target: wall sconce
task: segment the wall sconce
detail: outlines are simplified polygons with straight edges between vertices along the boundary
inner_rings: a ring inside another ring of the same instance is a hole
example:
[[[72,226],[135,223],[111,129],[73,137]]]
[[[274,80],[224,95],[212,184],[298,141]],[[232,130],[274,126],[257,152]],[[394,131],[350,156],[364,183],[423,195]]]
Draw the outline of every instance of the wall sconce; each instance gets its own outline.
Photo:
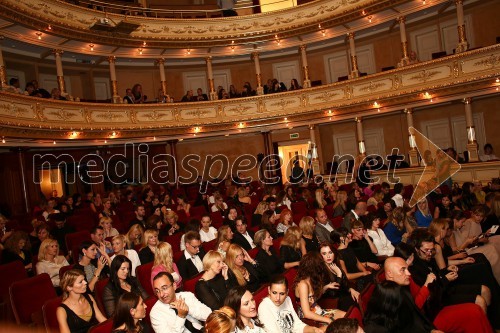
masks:
[[[5,138],[3,136],[2,138],[2,143],[5,144],[6,142]]]
[[[146,47],[147,44],[145,40],[142,45],[144,46],[142,47]]]
[[[50,24],[49,24],[47,28],[48,30],[52,30],[52,28]]]
[[[235,50],[234,40],[232,41],[231,42],[231,49],[233,53]]]
[[[56,145],[56,141],[54,139],[53,144],[54,145]]]
[[[375,108],[379,108],[380,106],[380,105],[376,100],[373,104],[374,109]]]
[[[40,32],[36,32],[36,33],[38,40],[41,40],[42,38],[42,33]]]
[[[189,47],[187,50],[187,55],[190,55],[191,54],[191,50]]]
[[[372,15],[371,15],[367,17],[370,24],[371,22],[372,24]]]
[[[144,54],[143,53],[143,49],[141,48],[138,49],[140,55]]]
[[[91,51],[94,51],[94,44],[90,44],[89,46]]]
[[[195,133],[199,133],[201,131],[201,127],[195,127],[194,130]]]

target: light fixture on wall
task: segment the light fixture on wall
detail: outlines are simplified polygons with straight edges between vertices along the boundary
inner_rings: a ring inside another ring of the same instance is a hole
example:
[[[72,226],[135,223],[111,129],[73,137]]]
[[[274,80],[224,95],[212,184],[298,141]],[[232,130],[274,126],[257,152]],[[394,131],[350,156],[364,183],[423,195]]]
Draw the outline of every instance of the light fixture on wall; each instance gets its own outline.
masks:
[[[368,16],[367,18],[370,24],[371,22],[372,24],[372,17],[373,19],[372,15]]]
[[[90,44],[89,46],[91,51],[94,51],[94,44]]]
[[[189,48],[187,48],[187,55],[190,55],[191,53],[191,49]]]
[[[36,35],[39,41],[40,40],[42,39],[42,35],[44,35],[40,32],[36,32]]]
[[[143,42],[142,46],[145,47],[146,47],[147,44],[146,41],[143,41]]]
[[[54,145],[56,145],[56,141],[54,139],[53,144]]]
[[[193,129],[195,133],[199,133],[201,131],[201,127],[196,127]]]
[[[5,138],[3,136],[2,138],[2,143],[5,144],[6,142]]]
[[[47,26],[48,31],[49,30],[52,30],[52,28],[50,24]]]
[[[138,49],[140,55],[144,54],[143,53],[143,49],[141,48]]]
[[[376,101],[373,103],[373,107],[376,108],[380,108],[380,104]]]
[[[234,46],[235,41],[233,39],[231,42],[231,46],[230,46],[233,53],[235,50],[235,44]]]

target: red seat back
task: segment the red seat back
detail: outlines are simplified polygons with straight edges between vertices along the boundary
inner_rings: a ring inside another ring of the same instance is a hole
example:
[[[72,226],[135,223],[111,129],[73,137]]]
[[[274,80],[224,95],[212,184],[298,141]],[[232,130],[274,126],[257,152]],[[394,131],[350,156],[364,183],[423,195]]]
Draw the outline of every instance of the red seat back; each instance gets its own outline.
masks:
[[[56,315],[56,311],[62,301],[62,297],[56,297],[56,298],[49,300],[44,304],[42,308],[44,324],[46,329],[46,333],[59,333],[59,326]]]
[[[42,307],[45,302],[49,300],[57,297],[56,293],[49,275],[45,273],[33,277],[14,282],[9,289],[10,299],[12,307],[17,324],[27,324],[34,323],[38,325],[43,325]]]
[[[202,206],[195,206],[190,208],[190,216],[194,217],[201,218],[201,216],[207,213],[205,206],[201,205]]]
[[[273,247],[276,252],[277,256],[280,256],[280,246],[283,239],[283,237],[279,237],[275,239],[273,239]]]
[[[173,234],[174,235],[166,236],[163,240],[163,241],[168,242],[172,247],[172,249],[174,253],[178,251],[180,251],[180,243],[183,233],[181,232],[180,232]]]
[[[9,287],[16,281],[20,281],[28,278],[27,273],[21,261],[14,261],[8,264],[0,265],[0,307],[1,311],[0,320],[9,320],[13,321],[14,317],[12,312],[12,308],[10,304]]]
[[[106,279],[99,280],[95,285],[94,289],[94,293],[95,297],[94,298],[101,313],[105,315],[106,313],[103,301],[103,292],[105,287],[108,283],[109,282],[109,278],[104,278]]]
[[[256,247],[248,251],[249,256],[253,259],[255,259],[257,254],[259,250],[259,247]]]
[[[268,288],[269,284],[264,284],[257,290],[253,293],[253,296],[255,301],[256,307],[258,307],[263,299],[268,296],[269,292],[268,293]]]
[[[202,246],[206,253],[207,252],[211,250],[215,250],[215,246],[217,242],[217,239],[214,239],[214,240],[207,242],[202,243]]]
[[[96,325],[89,329],[88,333],[109,333],[112,331],[113,327],[113,320],[111,319],[109,319],[105,321]]]
[[[153,290],[151,283],[151,273],[154,262],[149,262],[151,263],[144,264],[136,267],[136,276],[139,281],[139,282],[144,289],[148,294],[149,295],[154,295]]]
[[[188,279],[183,281],[183,287],[184,291],[192,292],[194,295],[195,291],[195,286],[198,281],[202,276],[204,272],[203,271],[192,277],[194,278]]]
[[[365,314],[366,312],[369,300],[371,297],[375,288],[375,284],[374,283],[370,283],[369,285],[365,287],[365,289],[361,292],[358,303],[362,314]]]
[[[158,300],[155,296],[152,296],[145,300],[145,304],[147,305],[146,313],[146,317],[143,320],[149,325],[151,325],[150,317],[150,313],[153,307]],[[151,332],[153,332],[152,329]]]
[[[72,264],[70,265],[61,267],[59,271],[59,277],[61,281],[62,279],[62,278],[65,272],[72,269],[74,266],[74,264]]]
[[[79,251],[79,247],[82,242],[85,241],[91,241],[90,230],[89,228],[89,230],[77,231],[79,232],[72,233],[65,235],[65,237],[66,247],[68,251],[72,251],[72,255],[73,259],[74,262],[78,262]]]
[[[180,258],[184,255],[184,251],[177,251],[173,253],[173,260],[174,262],[178,262]]]
[[[352,305],[348,310],[345,316],[345,318],[352,318],[357,320],[360,327],[363,327],[363,317],[361,312],[359,308],[355,305]]]
[[[336,217],[331,220],[332,224],[335,229],[339,228],[342,224],[343,220],[343,217],[341,216],[337,216],[339,217]]]
[[[217,212],[211,212],[210,214],[212,221],[212,226],[217,229],[221,227],[223,223],[223,219],[222,215],[220,211],[215,211]]]
[[[289,292],[288,296],[291,298],[293,304],[295,305],[296,303],[295,291],[294,286],[294,281],[297,274],[297,269],[293,268],[289,269],[284,273],[285,278],[287,279]]]
[[[292,212],[297,213],[307,213],[308,209],[307,204],[307,202],[303,201],[297,201],[299,202],[295,202],[291,203],[291,208]]]

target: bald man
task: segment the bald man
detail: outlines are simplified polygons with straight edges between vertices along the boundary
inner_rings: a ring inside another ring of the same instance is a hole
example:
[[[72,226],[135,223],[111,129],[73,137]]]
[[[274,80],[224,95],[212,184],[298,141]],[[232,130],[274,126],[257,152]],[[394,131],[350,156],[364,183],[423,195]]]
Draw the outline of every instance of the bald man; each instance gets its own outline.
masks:
[[[355,208],[345,215],[342,225],[344,227],[348,230],[352,230],[352,226],[351,221],[356,220],[360,220],[360,218],[366,214],[367,210],[367,203],[363,201],[360,201],[356,203]]]
[[[487,317],[478,305],[471,303],[466,303],[457,305],[447,306],[439,310],[434,318],[433,325],[439,330],[432,330],[433,333],[440,332],[457,333],[461,332],[466,333],[473,333],[477,332],[492,333],[493,331]],[[386,259],[384,266],[385,278],[402,286],[409,286],[412,299],[405,298],[406,303],[411,301],[415,306],[416,311],[420,314],[422,309],[427,310],[426,312],[432,311],[431,306],[438,302],[433,300],[428,288],[428,285],[434,282],[436,277],[433,273],[429,273],[423,286],[419,287],[411,278],[411,274],[408,269],[408,262],[411,266],[413,259],[411,256],[407,261],[398,257],[391,257]],[[428,319],[422,315],[422,320],[428,323]],[[413,313],[413,317],[420,318],[417,313]],[[426,313],[432,319],[432,314]]]

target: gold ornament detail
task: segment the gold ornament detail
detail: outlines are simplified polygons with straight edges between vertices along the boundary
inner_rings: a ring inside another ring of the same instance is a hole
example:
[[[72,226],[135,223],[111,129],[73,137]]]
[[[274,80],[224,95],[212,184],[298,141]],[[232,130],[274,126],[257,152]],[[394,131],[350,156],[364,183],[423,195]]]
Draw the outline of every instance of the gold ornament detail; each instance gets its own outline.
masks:
[[[422,70],[419,74],[411,76],[409,79],[410,80],[416,80],[420,82],[426,83],[427,81],[431,79],[442,72],[438,71],[434,70],[435,71],[429,70],[431,71],[426,70]]]

